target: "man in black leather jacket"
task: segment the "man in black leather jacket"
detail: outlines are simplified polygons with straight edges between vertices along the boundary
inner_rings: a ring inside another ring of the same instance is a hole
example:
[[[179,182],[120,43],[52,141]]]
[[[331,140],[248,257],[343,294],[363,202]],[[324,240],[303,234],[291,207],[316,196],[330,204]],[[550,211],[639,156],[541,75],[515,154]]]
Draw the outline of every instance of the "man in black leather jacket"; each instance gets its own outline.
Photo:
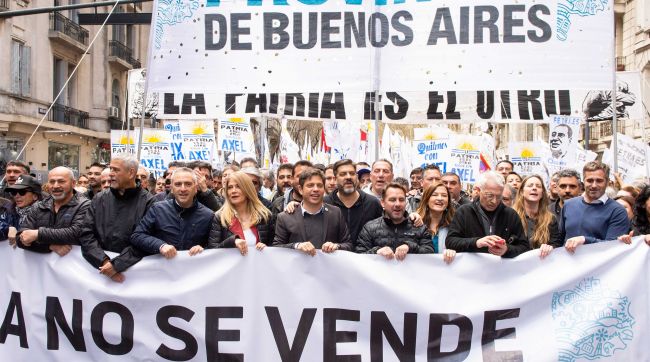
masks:
[[[406,211],[407,191],[405,187],[396,183],[389,183],[383,191],[381,203],[384,209],[384,215],[367,223],[363,228],[358,236],[356,248],[356,253],[378,254],[383,256],[387,259],[393,259],[404,260],[408,253],[417,254],[425,254],[434,252],[431,235],[425,226],[415,227],[410,220]]]
[[[74,190],[75,182],[73,171],[66,167],[56,167],[49,172],[48,177],[50,195],[37,203],[26,217],[17,235],[17,245],[22,248],[41,253],[47,253],[54,251],[61,256],[66,255],[71,249],[71,245],[79,245],[78,236],[81,230],[84,218],[91,201],[89,201]],[[22,186],[20,176],[12,188],[20,191]]]

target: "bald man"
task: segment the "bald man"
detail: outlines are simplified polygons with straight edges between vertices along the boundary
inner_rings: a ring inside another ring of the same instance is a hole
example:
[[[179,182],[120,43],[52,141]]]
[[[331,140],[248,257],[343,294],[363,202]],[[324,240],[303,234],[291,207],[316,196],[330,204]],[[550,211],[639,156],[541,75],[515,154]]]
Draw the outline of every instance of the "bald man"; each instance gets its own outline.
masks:
[[[48,183],[50,195],[37,203],[20,226],[20,230],[17,235],[17,245],[22,248],[36,252],[47,253],[53,251],[62,256],[66,255],[71,249],[71,245],[79,245],[78,239],[86,212],[90,204],[89,200],[81,196],[74,190],[75,180],[73,171],[66,167],[57,167],[48,172]]]

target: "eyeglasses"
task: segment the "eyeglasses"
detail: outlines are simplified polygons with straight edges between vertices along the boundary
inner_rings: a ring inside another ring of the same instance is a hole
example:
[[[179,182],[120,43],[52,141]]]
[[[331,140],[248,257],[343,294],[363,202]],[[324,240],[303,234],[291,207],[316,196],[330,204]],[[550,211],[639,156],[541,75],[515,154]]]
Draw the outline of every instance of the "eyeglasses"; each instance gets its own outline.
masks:
[[[111,181],[109,180],[105,180],[100,183],[102,184],[110,184]]]
[[[485,193],[480,197],[482,197],[488,200],[492,200],[499,201],[503,199],[502,195],[497,195],[489,193]]]
[[[30,191],[26,189],[16,190],[15,190],[11,189],[13,190],[8,190],[8,193],[14,196],[17,194],[21,196],[24,196],[28,193],[26,192],[30,192]]]

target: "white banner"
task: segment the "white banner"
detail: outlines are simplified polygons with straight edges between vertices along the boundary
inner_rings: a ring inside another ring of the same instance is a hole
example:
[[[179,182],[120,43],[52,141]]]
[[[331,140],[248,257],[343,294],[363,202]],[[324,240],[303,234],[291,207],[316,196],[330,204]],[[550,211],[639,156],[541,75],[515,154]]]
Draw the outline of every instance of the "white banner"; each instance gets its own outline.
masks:
[[[646,276],[650,271],[647,245],[637,237],[631,246],[616,242],[581,246],[574,256],[559,248],[541,261],[536,250],[507,261],[487,254],[459,254],[451,265],[445,265],[440,255],[409,255],[404,262],[388,261],[379,256],[358,255],[340,251],[330,255],[318,252],[313,258],[293,250],[270,248],[243,257],[235,250],[209,250],[191,258],[185,251],[168,261],[159,256],[149,257],[125,272],[125,283],[117,284],[95,271],[81,256],[77,246],[65,257],[37,254],[0,244],[0,319],[0,354],[14,361],[143,360],[331,361],[344,354],[361,361],[403,360],[422,361],[452,357],[456,360],[569,361],[607,358],[618,361],[647,361],[650,357],[647,341],[650,337],[650,301]]]
[[[613,5],[611,1],[581,2],[570,0],[440,1],[401,1],[392,3],[355,0],[261,1],[180,0],[157,2],[152,26],[149,89],[162,94],[159,116],[171,118],[255,114],[284,115],[291,118],[354,120],[370,120],[378,112],[385,122],[421,123],[425,121],[448,122],[485,120],[498,121],[531,120],[541,122],[550,114],[575,114],[582,111],[585,98],[590,91],[610,89],[613,73],[612,44],[602,40],[613,38]],[[374,110],[375,95],[380,102],[380,109]]]

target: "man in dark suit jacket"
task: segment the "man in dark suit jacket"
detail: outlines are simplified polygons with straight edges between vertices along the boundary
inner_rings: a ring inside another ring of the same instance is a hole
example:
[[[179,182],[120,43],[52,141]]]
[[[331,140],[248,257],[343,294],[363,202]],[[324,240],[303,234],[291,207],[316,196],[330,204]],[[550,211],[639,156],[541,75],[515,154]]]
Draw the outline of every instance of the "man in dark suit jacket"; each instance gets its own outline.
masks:
[[[315,169],[310,169],[301,173],[299,181],[299,190],[303,197],[301,204],[291,214],[284,212],[279,214],[276,223],[276,230],[273,245],[296,249],[312,256],[316,255],[316,249],[320,249],[327,254],[340,249],[343,250],[352,251],[352,243],[349,237],[347,226],[340,209],[332,205],[324,204],[323,200],[325,192],[325,177],[321,170]]]

